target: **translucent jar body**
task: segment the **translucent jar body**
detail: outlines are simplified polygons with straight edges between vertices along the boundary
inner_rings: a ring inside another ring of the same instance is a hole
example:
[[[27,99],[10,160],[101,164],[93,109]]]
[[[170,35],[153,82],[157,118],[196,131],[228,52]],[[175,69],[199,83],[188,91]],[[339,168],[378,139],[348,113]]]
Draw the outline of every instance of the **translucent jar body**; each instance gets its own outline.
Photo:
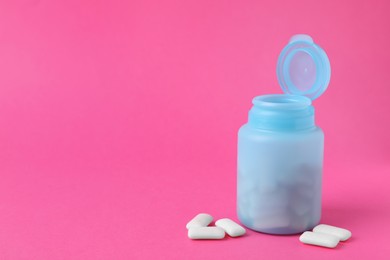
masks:
[[[312,228],[319,223],[321,215],[322,171],[323,161],[323,150],[324,136],[322,130],[314,125],[314,109],[311,105],[311,100],[303,96],[283,95],[267,95],[256,97],[253,101],[254,105],[250,111],[248,123],[241,127],[238,134],[238,163],[237,186],[237,210],[239,220],[248,228],[265,233],[278,234],[292,234],[299,233]]]

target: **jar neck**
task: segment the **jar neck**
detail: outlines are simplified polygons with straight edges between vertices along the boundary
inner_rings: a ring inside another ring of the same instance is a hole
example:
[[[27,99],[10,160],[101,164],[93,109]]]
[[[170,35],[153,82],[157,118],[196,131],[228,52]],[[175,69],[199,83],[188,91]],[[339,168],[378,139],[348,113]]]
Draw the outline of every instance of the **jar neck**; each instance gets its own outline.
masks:
[[[249,112],[248,124],[255,128],[264,130],[281,131],[297,131],[310,129],[315,127],[314,116],[314,108],[311,104],[311,100],[307,97],[296,95],[276,94],[274,95],[264,95],[255,97],[252,102],[253,106]]]

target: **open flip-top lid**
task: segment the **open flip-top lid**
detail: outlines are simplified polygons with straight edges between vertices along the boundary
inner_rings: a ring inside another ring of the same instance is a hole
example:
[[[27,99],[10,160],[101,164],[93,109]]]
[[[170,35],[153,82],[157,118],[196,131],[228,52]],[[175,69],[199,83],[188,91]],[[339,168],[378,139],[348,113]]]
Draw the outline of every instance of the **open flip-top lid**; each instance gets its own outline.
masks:
[[[327,88],[330,80],[331,70],[329,60],[324,50],[312,41],[314,40],[308,35],[299,34],[301,35],[294,35],[282,51],[278,59],[277,68],[277,75],[279,83],[282,89],[286,94],[303,95],[313,100],[319,97]]]

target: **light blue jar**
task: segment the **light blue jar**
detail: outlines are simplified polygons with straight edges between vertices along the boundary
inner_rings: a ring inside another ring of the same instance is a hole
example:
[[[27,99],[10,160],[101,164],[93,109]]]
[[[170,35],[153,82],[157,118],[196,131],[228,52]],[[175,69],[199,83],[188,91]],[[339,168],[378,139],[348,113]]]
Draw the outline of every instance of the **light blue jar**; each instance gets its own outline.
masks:
[[[286,94],[264,95],[253,98],[253,106],[249,112],[248,123],[241,127],[238,134],[237,208],[238,217],[242,224],[251,229],[269,234],[295,234],[311,229],[320,222],[321,214],[321,200],[324,136],[322,130],[315,125],[312,101],[323,93],[329,84],[330,74],[330,66],[328,58],[323,50],[307,35],[295,35],[283,50],[278,60],[277,71],[279,83]]]

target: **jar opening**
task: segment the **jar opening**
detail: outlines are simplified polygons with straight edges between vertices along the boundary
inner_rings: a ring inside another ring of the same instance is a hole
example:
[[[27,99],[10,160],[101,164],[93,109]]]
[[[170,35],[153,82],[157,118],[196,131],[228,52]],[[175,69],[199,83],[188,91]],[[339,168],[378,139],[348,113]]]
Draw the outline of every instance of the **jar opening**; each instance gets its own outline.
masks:
[[[270,95],[266,95],[258,96],[253,99],[253,104],[256,106],[272,108],[277,109],[279,108],[284,109],[299,109],[307,107],[311,105],[311,100],[308,98],[304,96],[297,95],[281,94],[274,94]]]

